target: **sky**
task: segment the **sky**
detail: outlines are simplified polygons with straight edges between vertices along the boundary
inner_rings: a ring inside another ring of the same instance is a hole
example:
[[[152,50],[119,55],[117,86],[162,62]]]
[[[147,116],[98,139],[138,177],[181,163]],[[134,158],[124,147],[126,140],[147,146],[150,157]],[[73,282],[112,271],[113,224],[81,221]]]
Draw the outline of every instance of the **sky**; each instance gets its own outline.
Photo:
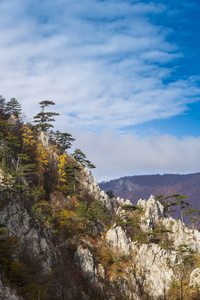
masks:
[[[56,119],[55,129],[70,133],[76,140],[73,146],[82,150],[96,167],[92,172],[99,182],[131,175],[177,173],[182,174],[200,172],[200,74],[200,3],[196,0],[141,1],[133,0],[18,0],[0,0],[0,94],[8,100],[13,96],[20,102],[28,120],[31,120],[40,111],[39,102],[43,100],[55,101],[56,105],[51,110],[61,114]]]

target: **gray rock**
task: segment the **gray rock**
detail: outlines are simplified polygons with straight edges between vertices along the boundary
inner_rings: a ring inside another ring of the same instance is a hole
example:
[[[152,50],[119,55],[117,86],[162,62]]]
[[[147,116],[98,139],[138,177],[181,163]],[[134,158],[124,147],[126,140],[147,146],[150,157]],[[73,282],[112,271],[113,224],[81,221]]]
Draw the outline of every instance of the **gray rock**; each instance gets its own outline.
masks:
[[[171,276],[174,275],[172,270],[166,264],[168,258],[172,264],[176,262],[176,255],[175,251],[169,253],[165,250],[154,244],[148,244],[150,245],[144,244],[140,245],[132,242],[133,257],[133,261],[137,267],[137,276],[143,284],[146,291],[148,291],[151,296],[155,297],[163,296],[164,290],[165,288],[166,292],[169,288],[171,280]]]
[[[38,137],[41,142],[43,146],[44,148],[45,146],[45,148],[49,146],[49,137],[47,133],[43,131],[40,131],[40,133]]]
[[[97,274],[97,270],[94,263],[93,257],[91,253],[88,249],[83,249],[82,245],[81,247],[80,245],[75,253],[74,258],[76,263],[79,264],[84,274],[92,281],[94,281]]]
[[[158,200],[157,202],[152,194],[148,200],[148,201],[140,199],[137,204],[137,205],[142,207],[144,209],[145,213],[141,220],[142,222],[142,229],[145,231],[149,231],[153,229],[153,225],[160,220],[160,218],[164,217],[164,208]]]
[[[3,300],[22,300],[22,298],[17,296],[16,292],[9,287],[7,287],[3,285],[1,279],[0,282],[0,299]]]
[[[121,254],[129,255],[130,254],[131,244],[131,239],[127,237],[125,232],[122,228],[121,226],[117,226],[115,223],[114,226],[110,229],[108,231],[106,235],[106,238],[108,242],[108,245],[112,246],[117,248],[117,251],[121,252]]]
[[[50,248],[49,243],[51,243],[51,238],[49,235],[48,242],[46,237],[42,237],[38,229],[34,228],[31,224],[31,219],[28,213],[25,209],[22,209],[22,207],[18,202],[18,200],[9,203],[0,213],[0,224],[5,225],[7,229],[8,236],[14,236],[18,237],[26,248],[31,250],[33,254],[37,255],[41,255],[45,257],[43,262],[43,266],[45,270],[50,270],[51,266],[51,262],[52,252]]]
[[[190,286],[196,287],[196,286],[200,287],[200,268],[197,268],[193,270],[190,276]]]

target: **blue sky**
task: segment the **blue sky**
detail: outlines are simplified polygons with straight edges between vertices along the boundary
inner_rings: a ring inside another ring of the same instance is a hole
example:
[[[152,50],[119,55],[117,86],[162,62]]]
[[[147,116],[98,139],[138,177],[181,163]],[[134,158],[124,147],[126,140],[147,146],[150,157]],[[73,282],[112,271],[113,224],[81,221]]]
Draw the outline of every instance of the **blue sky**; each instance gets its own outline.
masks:
[[[112,0],[108,1],[92,0],[25,0],[7,0],[0,0],[1,17],[0,22],[0,92],[7,100],[14,96],[21,102],[29,120],[38,112],[39,107],[38,102],[47,99],[56,102],[55,110],[61,114],[57,119],[57,129],[71,133],[76,138],[75,147],[82,149],[97,168],[92,172],[99,181],[136,174],[175,173],[188,173],[200,171],[200,134],[199,130],[200,96],[199,76],[200,62],[200,38],[199,27],[200,5],[197,0],[185,1],[146,1]]]

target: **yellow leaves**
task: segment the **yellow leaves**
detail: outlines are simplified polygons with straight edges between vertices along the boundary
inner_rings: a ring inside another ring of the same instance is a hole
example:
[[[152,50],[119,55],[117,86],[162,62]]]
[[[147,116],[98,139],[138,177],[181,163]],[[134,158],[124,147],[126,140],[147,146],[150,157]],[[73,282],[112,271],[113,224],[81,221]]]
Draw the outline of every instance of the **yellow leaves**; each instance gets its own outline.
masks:
[[[114,262],[114,256],[113,252],[110,248],[106,247],[102,247],[99,252],[100,260],[101,258],[101,263],[104,267],[105,268],[109,268]]]
[[[73,218],[75,216],[75,212],[71,210],[65,209],[66,210],[62,210],[60,215],[63,220]]]
[[[36,167],[40,175],[41,177],[42,175],[46,169],[49,162],[49,156],[47,151],[43,146],[41,142],[35,139],[34,132],[27,126],[23,126],[21,130],[22,132],[22,136],[25,149],[29,152],[29,154],[36,163]]]
[[[72,197],[71,200],[70,204],[70,208],[65,206],[65,208],[59,209],[56,210],[56,214],[55,215],[59,224],[60,228],[61,228],[68,231],[68,232],[72,232],[77,226],[76,213],[76,209],[79,204],[79,203],[76,199],[76,197]]]
[[[44,165],[48,165],[49,160],[48,158],[48,154],[46,150],[46,148],[45,150],[41,143],[37,143],[37,147],[36,149],[38,156],[37,155],[36,160],[40,163]]]
[[[65,153],[64,155],[60,155],[58,159],[58,163],[59,161],[58,166],[59,170],[59,174],[61,177],[64,173],[63,169],[67,163],[67,156]]]
[[[59,157],[59,163],[60,167],[66,166],[65,165],[67,162],[67,155],[65,154],[61,155]]]
[[[58,159],[58,166],[59,170],[58,171],[59,179],[62,183],[66,183],[65,173],[64,168],[66,166],[67,162],[67,155],[65,154],[61,155],[60,155]]]
[[[76,214],[75,211],[66,209],[65,209],[61,211],[60,211],[59,215],[57,215],[59,222],[59,223],[61,227],[65,227],[65,228],[67,227],[70,232],[70,228],[74,220]]]
[[[33,131],[27,126],[24,126],[21,128],[23,141],[25,147],[31,147],[37,144],[36,143],[36,142]]]

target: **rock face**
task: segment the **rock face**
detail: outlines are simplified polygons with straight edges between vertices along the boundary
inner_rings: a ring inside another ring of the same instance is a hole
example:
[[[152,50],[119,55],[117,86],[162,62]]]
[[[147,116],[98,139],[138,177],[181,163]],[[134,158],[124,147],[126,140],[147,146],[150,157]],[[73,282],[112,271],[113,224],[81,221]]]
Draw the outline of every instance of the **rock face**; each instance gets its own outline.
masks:
[[[197,268],[193,270],[190,276],[190,286],[196,287],[197,285],[199,289],[200,285],[200,268]]]
[[[133,255],[133,260],[138,269],[138,273],[137,275],[139,279],[143,282],[144,289],[152,296],[156,298],[164,295],[164,290],[167,290],[171,281],[171,277],[174,275],[172,269],[169,268],[166,263],[167,259],[171,261],[172,265],[176,260],[176,252],[168,252],[157,245],[153,244],[146,245],[148,244],[138,245],[137,243],[134,245],[132,245]]]
[[[185,243],[195,251],[200,252],[200,232],[197,230],[191,230],[183,223],[178,219],[174,219],[171,217],[164,217],[164,209],[160,202],[155,200],[154,196],[151,195],[148,200],[138,200],[138,206],[141,206],[145,212],[142,218],[142,229],[147,232],[152,230],[156,224],[163,225],[168,229],[169,229],[173,232],[170,234],[171,238],[174,242],[175,247]]]
[[[81,268],[85,275],[89,280],[94,281],[97,274],[97,270],[94,263],[93,257],[91,253],[88,249],[85,249],[81,246],[79,246],[76,252],[74,257],[76,262],[81,266]]]
[[[114,226],[110,229],[108,231],[106,236],[109,246],[112,246],[118,249],[116,250],[118,251],[122,254],[128,255],[130,254],[131,246],[131,239],[127,237],[125,232],[122,228],[121,226],[117,226],[115,223]]]
[[[6,226],[8,235],[11,236],[15,236],[19,238],[24,246],[31,250],[34,255],[39,255],[46,258],[43,261],[43,266],[45,270],[50,270],[51,262],[52,251],[50,247],[54,248],[51,243],[51,237],[47,233],[46,237],[42,237],[39,231],[31,225],[31,220],[30,216],[26,210],[27,209],[22,208],[17,200],[11,202],[1,211],[0,216],[0,225]]]
[[[0,282],[0,299],[5,300],[23,300],[17,296],[16,293],[9,288],[3,285],[1,279]]]
[[[39,140],[40,140],[42,144],[45,148],[48,147],[49,143],[49,136],[43,131],[41,131],[39,136]]]
[[[105,299],[116,299],[116,294],[120,299],[141,300],[144,293],[148,293],[153,299],[158,299],[163,296],[169,288],[172,276],[175,276],[172,269],[167,265],[167,261],[170,261],[171,265],[177,263],[177,258],[176,251],[168,251],[153,243],[146,243],[140,244],[139,241],[133,242],[128,235],[128,226],[119,226],[120,222],[116,223],[118,219],[123,220],[126,224],[126,217],[122,218],[125,212],[124,204],[131,206],[131,202],[122,198],[116,198],[110,199],[108,195],[103,191],[101,191],[96,181],[86,167],[83,170],[82,190],[90,195],[97,201],[100,201],[111,217],[115,216],[110,226],[102,235],[98,235],[99,241],[95,241],[95,246],[91,241],[86,241],[86,246],[81,246],[78,235],[69,238],[67,234],[59,247],[56,247],[52,240],[52,231],[48,228],[41,230],[39,222],[32,223],[31,215],[18,199],[14,199],[2,208],[0,214],[0,224],[6,226],[8,235],[20,238],[21,243],[27,247],[35,255],[40,257],[43,263],[43,271],[50,271],[52,266],[53,257],[62,252],[62,245],[66,251],[69,239],[73,239],[73,261],[87,282],[92,286],[98,289]],[[138,220],[139,229],[150,236],[153,229],[163,227],[170,230],[169,237],[174,243],[175,248],[184,243],[196,251],[200,253],[200,232],[196,230],[190,230],[179,220],[165,217],[163,206],[151,195],[148,201],[139,199],[138,206],[143,207],[143,212],[140,216],[141,220]],[[67,210],[74,209],[74,201],[70,196],[66,197],[57,191],[50,194],[50,201],[55,210],[64,208]],[[109,267],[117,270],[111,274],[111,270],[102,261],[103,257],[99,258],[101,248],[112,250],[116,258],[122,262],[119,268],[116,263]],[[0,281],[0,299],[13,300],[22,300],[10,288],[5,286]],[[191,275],[190,286],[200,285],[200,269],[195,269]],[[82,299],[89,299],[83,291]],[[86,240],[92,237],[86,234]],[[69,299],[74,299],[71,295]],[[68,255],[63,251],[65,256]],[[97,224],[93,225],[97,228]]]
[[[84,179],[82,182],[84,192],[85,191],[86,191],[93,196],[96,200],[101,202],[106,209],[112,214],[118,210],[119,206],[126,204],[131,204],[131,201],[129,200],[124,201],[124,199],[119,197],[111,199],[109,197],[105,192],[106,191],[100,190],[100,189],[98,185],[97,180],[93,177],[91,173],[88,169],[86,166],[82,171]]]
[[[164,215],[164,208],[158,200],[157,202],[152,194],[148,200],[148,201],[140,199],[137,205],[142,207],[144,209],[145,213],[143,217],[142,218],[142,228],[144,231],[148,231],[152,230],[154,224],[160,220]]]

